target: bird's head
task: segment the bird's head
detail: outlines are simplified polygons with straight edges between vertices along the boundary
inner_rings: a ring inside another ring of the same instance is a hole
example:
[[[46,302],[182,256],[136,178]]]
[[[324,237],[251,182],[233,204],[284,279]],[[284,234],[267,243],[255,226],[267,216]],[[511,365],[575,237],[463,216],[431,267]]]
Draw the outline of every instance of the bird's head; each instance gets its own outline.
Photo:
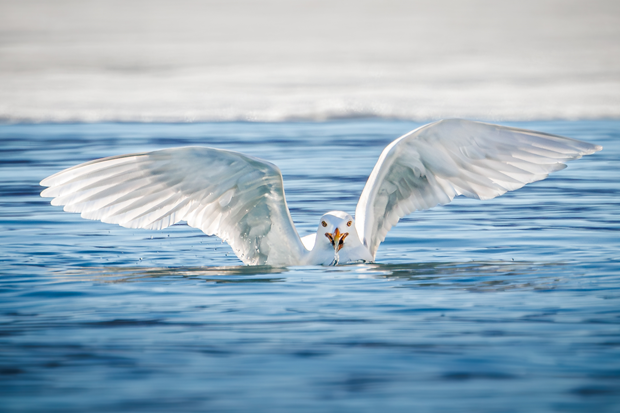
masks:
[[[317,240],[321,238],[329,243],[334,249],[337,254],[345,245],[345,240],[350,236],[357,237],[354,220],[353,220],[352,216],[342,211],[332,211],[323,215],[320,220],[317,232]]]

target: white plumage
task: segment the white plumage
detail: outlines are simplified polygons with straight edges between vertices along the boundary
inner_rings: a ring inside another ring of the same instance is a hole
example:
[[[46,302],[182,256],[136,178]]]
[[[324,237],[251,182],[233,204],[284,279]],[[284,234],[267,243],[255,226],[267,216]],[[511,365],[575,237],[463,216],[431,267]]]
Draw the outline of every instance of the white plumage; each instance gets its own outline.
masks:
[[[392,227],[403,217],[411,212],[449,203],[457,194],[480,199],[490,199],[547,177],[550,173],[564,168],[567,161],[598,151],[603,147],[568,138],[520,129],[463,120],[441,120],[421,127],[397,139],[384,149],[364,188],[355,212],[356,220],[344,211],[332,211],[321,217],[316,234],[300,239],[287,208],[280,169],[269,162],[235,152],[205,147],[184,147],[98,159],[62,171],[43,180],[40,184],[48,187],[40,195],[54,198],[51,205],[64,205],[64,211],[81,213],[82,217],[133,228],[162,229],[182,220],[210,235],[216,235],[229,243],[237,256],[248,265],[323,265],[374,260],[378,247]]]

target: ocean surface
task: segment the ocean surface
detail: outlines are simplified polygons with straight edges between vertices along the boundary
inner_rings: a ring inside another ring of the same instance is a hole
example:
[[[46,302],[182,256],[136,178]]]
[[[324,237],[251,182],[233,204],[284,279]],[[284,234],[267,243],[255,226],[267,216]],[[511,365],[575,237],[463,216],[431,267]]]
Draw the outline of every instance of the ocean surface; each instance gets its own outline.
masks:
[[[393,139],[420,125],[411,121],[363,120],[269,123],[179,123],[0,124],[0,410],[4,412],[318,412],[620,412],[620,121],[548,121],[509,124],[571,137],[602,145],[603,151],[570,163],[567,169],[497,199],[482,201],[458,198],[449,205],[407,216],[392,230],[380,248],[375,264],[334,267],[244,267],[227,245],[181,223],[162,231],[134,230],[82,219],[41,198],[39,180],[60,170],[99,157],[185,145],[202,145],[235,150],[272,161],[281,168],[290,209],[301,236],[314,231],[317,220],[327,210],[340,209],[353,213],[361,190],[382,149]]]

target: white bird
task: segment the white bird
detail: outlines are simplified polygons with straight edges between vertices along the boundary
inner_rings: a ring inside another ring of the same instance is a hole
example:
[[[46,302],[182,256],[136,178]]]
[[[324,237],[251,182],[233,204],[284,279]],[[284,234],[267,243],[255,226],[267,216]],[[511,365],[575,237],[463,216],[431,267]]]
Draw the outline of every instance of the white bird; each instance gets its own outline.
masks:
[[[564,162],[601,150],[600,146],[568,138],[537,132],[483,123],[454,119],[427,124],[395,140],[383,150],[364,188],[356,208],[355,218],[343,211],[328,212],[319,219],[317,232],[300,239],[290,215],[285,199],[282,174],[275,164],[236,152],[206,147],[182,147],[103,158],[69,168],[41,181],[43,197],[53,197],[52,205],[64,205],[64,211],[80,213],[82,217],[132,228],[162,229],[183,220],[209,235],[216,235],[229,244],[239,259],[249,265],[328,265],[373,261],[380,244],[399,219],[415,211],[449,203],[457,194],[479,199],[490,199],[547,177],[549,173],[565,168]]]

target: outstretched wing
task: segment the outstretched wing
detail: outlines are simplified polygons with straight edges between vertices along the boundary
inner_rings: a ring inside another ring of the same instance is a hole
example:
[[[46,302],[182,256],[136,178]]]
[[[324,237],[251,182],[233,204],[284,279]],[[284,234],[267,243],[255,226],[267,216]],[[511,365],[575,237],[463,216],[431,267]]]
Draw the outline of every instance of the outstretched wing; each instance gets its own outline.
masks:
[[[384,149],[364,188],[356,209],[356,228],[373,257],[389,230],[403,217],[416,210],[422,210],[449,203],[457,194],[479,199],[490,199],[547,177],[549,173],[565,168],[564,162],[598,151],[603,147],[568,138],[520,129],[463,120],[454,119],[440,121],[423,126],[397,139]]]
[[[285,199],[281,171],[271,163],[235,152],[204,147],[185,147],[104,158],[85,163],[62,171],[43,180],[40,185],[49,186],[40,195],[54,198],[51,205],[64,205],[64,211],[81,213],[83,218],[118,224],[130,228],[162,229],[182,220],[210,235],[216,235],[231,245],[237,256],[246,264],[290,265],[298,262],[305,250],[293,224]]]

